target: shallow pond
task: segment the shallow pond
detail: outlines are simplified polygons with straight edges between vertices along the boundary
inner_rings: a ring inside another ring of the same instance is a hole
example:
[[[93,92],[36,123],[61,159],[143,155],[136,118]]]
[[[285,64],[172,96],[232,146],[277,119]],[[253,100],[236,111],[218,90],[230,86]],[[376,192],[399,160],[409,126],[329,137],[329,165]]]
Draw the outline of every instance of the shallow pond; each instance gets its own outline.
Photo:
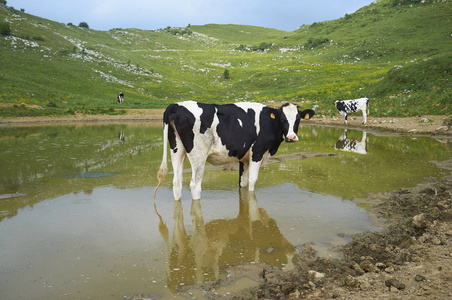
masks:
[[[190,172],[185,174],[182,201],[173,201],[170,173],[154,199],[153,191],[157,181],[155,175],[162,158],[162,129],[160,123],[131,123],[124,124],[0,127],[0,299],[78,299],[82,298],[117,299],[137,294],[167,298],[175,295],[182,287],[226,276],[226,268],[231,265],[262,262],[287,269],[291,268],[296,246],[312,241],[320,256],[336,255],[330,247],[346,243],[347,235],[368,230],[380,230],[370,221],[365,209],[353,201],[368,194],[414,186],[428,176],[438,177],[446,172],[433,166],[429,161],[449,159],[451,155],[450,143],[434,139],[387,136],[337,128],[305,126],[299,129],[300,143],[283,144],[277,154],[283,158],[295,153],[320,153],[324,155],[269,164],[261,169],[255,195],[237,188],[238,172],[209,170],[205,175],[201,201],[191,201],[188,187]]]

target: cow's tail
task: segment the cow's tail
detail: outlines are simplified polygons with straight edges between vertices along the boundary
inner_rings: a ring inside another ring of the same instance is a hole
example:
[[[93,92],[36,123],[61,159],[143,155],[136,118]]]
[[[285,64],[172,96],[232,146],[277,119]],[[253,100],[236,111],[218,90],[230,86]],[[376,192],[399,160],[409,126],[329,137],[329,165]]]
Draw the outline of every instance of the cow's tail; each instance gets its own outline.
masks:
[[[169,124],[165,123],[164,122],[163,139],[163,155],[162,162],[158,171],[157,176],[158,180],[158,184],[154,191],[154,198],[155,198],[157,190],[162,184],[163,181],[166,176],[168,171],[167,160],[167,155],[168,135],[168,128]]]

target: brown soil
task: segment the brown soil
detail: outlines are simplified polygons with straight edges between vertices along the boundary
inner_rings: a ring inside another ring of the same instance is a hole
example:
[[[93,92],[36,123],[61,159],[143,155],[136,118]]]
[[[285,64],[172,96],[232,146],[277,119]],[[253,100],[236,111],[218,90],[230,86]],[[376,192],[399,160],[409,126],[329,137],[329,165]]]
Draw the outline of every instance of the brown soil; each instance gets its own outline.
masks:
[[[339,126],[347,128],[356,128],[374,130],[378,130],[407,133],[412,135],[421,134],[448,135],[452,135],[452,117],[448,116],[439,116],[433,115],[418,117],[375,117],[369,116],[366,125],[361,124],[362,121],[361,114],[350,116],[346,126],[343,119],[339,114],[337,117],[315,116],[310,120],[304,120],[301,124],[311,124],[331,126]],[[20,125],[58,123],[87,122],[87,123],[110,122],[162,121],[164,109],[126,109],[126,115],[89,115],[77,114],[73,116],[54,117],[56,116],[44,117],[0,118],[0,124],[17,126]],[[8,104],[2,104],[3,107]]]
[[[336,126],[342,126],[348,128],[354,128],[386,131],[401,132],[415,135],[420,134],[448,135],[452,135],[451,125],[452,121],[452,117],[446,116],[431,115],[419,117],[368,117],[367,124],[363,126],[361,115],[358,114],[348,118],[348,125],[345,124],[343,117],[317,117],[305,122],[315,124],[320,124]]]

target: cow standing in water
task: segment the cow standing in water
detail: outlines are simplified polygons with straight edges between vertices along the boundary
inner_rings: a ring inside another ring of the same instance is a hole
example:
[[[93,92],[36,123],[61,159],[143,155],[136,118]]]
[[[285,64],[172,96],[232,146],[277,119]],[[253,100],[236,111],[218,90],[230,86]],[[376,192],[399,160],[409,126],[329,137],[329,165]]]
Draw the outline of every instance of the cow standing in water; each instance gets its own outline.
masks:
[[[167,173],[167,145],[169,140],[174,175],[173,182],[173,192],[175,200],[180,200],[182,188],[182,174],[185,157],[188,156],[192,169],[192,177],[190,185],[192,199],[200,199],[201,193],[201,186],[206,161],[214,165],[221,165],[236,162],[240,163],[240,178],[239,183],[242,188],[248,186],[249,191],[254,191],[260,166],[267,161],[268,157],[274,155],[282,141],[291,142],[299,141],[297,135],[300,119],[309,119],[314,115],[314,111],[309,109],[300,112],[297,105],[288,103],[277,109],[271,108],[262,104],[247,102],[223,105],[205,104],[192,101],[187,101],[169,105],[163,115],[164,129],[164,140],[163,159],[157,175],[159,182],[154,193],[154,197],[163,180]]]
[[[119,104],[123,103],[124,99],[124,95],[123,92],[120,92],[118,95],[117,99]]]
[[[368,107],[369,99],[367,98],[358,98],[360,99],[338,101],[337,99],[334,103],[333,103],[339,111],[341,115],[343,115],[345,120],[345,124],[347,124],[347,119],[348,113],[353,113],[357,112],[362,111],[363,117],[363,124],[366,124],[368,111],[367,105]],[[366,108],[367,110],[367,115],[366,112]]]

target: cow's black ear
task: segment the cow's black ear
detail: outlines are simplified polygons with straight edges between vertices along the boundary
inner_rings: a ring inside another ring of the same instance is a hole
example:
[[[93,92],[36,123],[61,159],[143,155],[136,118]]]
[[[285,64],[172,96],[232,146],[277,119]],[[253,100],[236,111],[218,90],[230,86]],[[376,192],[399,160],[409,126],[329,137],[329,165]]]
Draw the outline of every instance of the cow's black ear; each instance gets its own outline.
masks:
[[[314,111],[310,109],[305,109],[307,110],[304,110],[300,112],[301,118],[306,119],[311,119],[315,114],[315,112]]]

